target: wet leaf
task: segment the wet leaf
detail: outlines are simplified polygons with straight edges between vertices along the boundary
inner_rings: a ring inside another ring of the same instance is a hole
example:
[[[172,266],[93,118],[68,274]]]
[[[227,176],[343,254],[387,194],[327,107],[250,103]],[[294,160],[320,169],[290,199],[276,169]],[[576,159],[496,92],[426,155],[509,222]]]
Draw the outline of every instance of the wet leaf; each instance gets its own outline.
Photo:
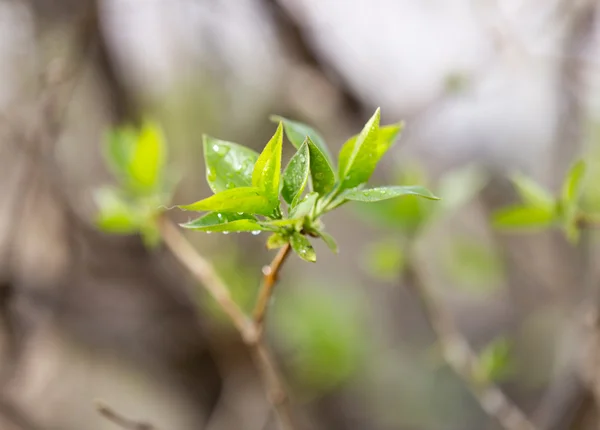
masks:
[[[291,159],[286,168],[283,175],[283,186],[281,192],[281,194],[285,201],[292,206],[296,206],[307,184],[310,171],[310,157],[308,144],[306,141]]]
[[[251,149],[238,144],[217,139],[204,135],[203,142],[207,181],[212,191],[216,193],[228,189],[242,187],[250,187],[252,183],[252,173],[259,154]]]
[[[254,167],[252,177],[252,186],[263,190],[264,195],[273,201],[277,201],[279,193],[279,187],[281,175],[281,158],[282,150],[283,128],[281,122],[277,128],[276,132],[267,144],[257,160]]]
[[[221,212],[212,212],[189,222],[180,224],[180,226],[187,229],[199,231],[221,232],[261,231],[266,229],[260,225],[252,215],[244,214]]]
[[[250,214],[259,214],[268,216],[272,214],[275,209],[277,204],[270,200],[264,195],[263,190],[255,187],[241,187],[239,188],[227,189],[207,198],[191,204],[178,206],[180,209],[188,211],[204,211],[227,212],[240,212]]]
[[[310,169],[312,189],[321,195],[326,194],[332,190],[335,184],[335,174],[329,161],[316,144],[308,137],[307,141],[310,154]]]
[[[268,238],[267,243],[267,248],[271,250],[280,248],[284,246],[289,242],[289,238],[279,233],[274,233]]]
[[[377,202],[403,196],[411,195],[426,198],[432,200],[438,200],[439,198],[434,195],[424,187],[420,186],[388,186],[369,189],[357,190],[353,190],[348,192],[343,195],[345,199],[354,201],[367,202]]]
[[[311,244],[307,238],[299,233],[293,233],[290,239],[290,243],[295,253],[301,258],[306,261],[311,262],[316,262],[316,254]]]
[[[289,219],[296,219],[301,218],[311,213],[316,203],[319,196],[317,192],[313,192],[308,194],[299,202],[297,206],[292,209],[289,214]]]

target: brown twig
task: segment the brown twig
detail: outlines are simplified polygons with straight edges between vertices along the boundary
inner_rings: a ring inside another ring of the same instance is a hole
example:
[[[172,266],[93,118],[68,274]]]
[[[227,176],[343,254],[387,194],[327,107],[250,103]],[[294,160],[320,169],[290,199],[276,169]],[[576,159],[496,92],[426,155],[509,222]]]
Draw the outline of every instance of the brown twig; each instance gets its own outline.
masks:
[[[412,258],[406,268],[407,285],[418,300],[438,340],[444,359],[457,375],[462,379],[482,408],[489,416],[496,419],[505,430],[537,430],[535,426],[528,418],[493,382],[481,381],[475,377],[475,373],[479,366],[479,361],[478,357],[456,326],[452,317],[435,297],[431,295],[421,274],[416,259]]]
[[[260,335],[262,332],[267,308],[273,293],[274,286],[276,285],[281,267],[289,255],[291,248],[289,243],[280,249],[278,253],[271,263],[271,264],[263,268],[263,284],[258,296],[257,302],[253,312],[254,320]]]
[[[292,419],[292,409],[287,391],[276,365],[275,360],[260,334],[259,328],[263,325],[250,319],[232,299],[228,289],[211,264],[200,255],[186,239],[180,230],[169,221],[166,216],[159,217],[158,223],[161,235],[166,245],[178,259],[193,275],[200,282],[230,319],[239,332],[243,340],[251,352],[257,367],[262,377],[267,397],[277,415],[283,430],[294,430],[295,426]],[[269,289],[265,294],[267,303],[277,279],[277,275],[289,252],[282,249],[270,265],[270,274],[265,276],[265,283],[268,287],[263,286],[263,290]],[[261,313],[262,322],[264,319],[265,307]]]
[[[159,430],[152,425],[148,423],[133,420],[122,415],[103,403],[97,401],[97,409],[100,414],[105,418],[123,429],[128,430]]]

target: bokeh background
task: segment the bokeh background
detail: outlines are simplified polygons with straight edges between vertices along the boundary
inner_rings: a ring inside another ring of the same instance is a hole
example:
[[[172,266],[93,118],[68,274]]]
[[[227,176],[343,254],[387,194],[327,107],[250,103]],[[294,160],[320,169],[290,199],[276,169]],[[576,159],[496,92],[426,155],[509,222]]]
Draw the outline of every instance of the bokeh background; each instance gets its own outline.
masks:
[[[306,429],[351,430],[467,430],[501,428],[495,419],[485,414],[464,383],[442,360],[434,335],[412,287],[416,276],[440,300],[476,352],[499,339],[511,348],[499,355],[498,386],[543,429],[598,429],[593,386],[583,383],[580,370],[591,335],[581,325],[581,303],[594,303],[599,279],[597,241],[592,230],[575,246],[558,230],[509,235],[494,229],[489,220],[495,210],[518,201],[508,177],[518,170],[556,193],[569,166],[579,156],[593,161],[600,113],[600,6],[591,0],[0,0],[0,429],[112,430],[116,426],[96,413],[95,401],[102,400],[126,416],[150,422],[161,430],[256,430],[277,429],[250,358],[236,333],[199,288],[196,304],[182,293],[190,278],[166,249],[147,250],[138,237],[110,236],[94,228],[94,189],[113,181],[102,156],[101,146],[107,129],[150,115],[162,123],[168,138],[171,161],[183,177],[173,203],[188,203],[208,195],[202,153],[202,133],[261,149],[276,128],[268,116],[277,114],[309,123],[323,134],[334,153],[381,106],[383,124],[404,120],[407,128],[371,179],[372,184],[424,184],[444,199],[438,204],[407,198],[366,207],[348,204],[325,218],[326,227],[340,242],[339,256],[317,243],[318,262],[313,266],[294,257],[285,265],[268,321],[268,335],[290,385],[296,411]],[[264,235],[213,235],[189,234],[194,245],[219,268],[239,302],[250,307],[260,282],[260,269],[273,256],[264,248]],[[187,215],[173,212],[173,219],[185,221]],[[293,146],[286,144],[284,157],[290,157]]]

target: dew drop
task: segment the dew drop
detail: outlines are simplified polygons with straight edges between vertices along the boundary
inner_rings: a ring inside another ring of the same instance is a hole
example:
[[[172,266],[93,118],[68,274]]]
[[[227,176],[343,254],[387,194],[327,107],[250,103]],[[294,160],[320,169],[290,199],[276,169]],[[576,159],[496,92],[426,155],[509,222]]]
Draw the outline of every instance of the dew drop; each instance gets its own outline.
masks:
[[[251,234],[256,236],[257,235],[258,235],[262,232],[259,230],[254,230],[256,231],[252,231]]]
[[[231,232],[227,231],[223,231],[222,233],[225,235],[229,234]]]
[[[221,213],[218,213],[217,216],[219,220],[220,218],[220,221],[223,217]]]
[[[210,234],[213,232],[209,231],[206,231],[206,234]]]
[[[213,150],[216,152],[220,151],[219,150],[219,145],[215,144],[213,146]]]
[[[272,274],[272,270],[270,266],[263,266],[262,271],[263,275],[268,276]]]

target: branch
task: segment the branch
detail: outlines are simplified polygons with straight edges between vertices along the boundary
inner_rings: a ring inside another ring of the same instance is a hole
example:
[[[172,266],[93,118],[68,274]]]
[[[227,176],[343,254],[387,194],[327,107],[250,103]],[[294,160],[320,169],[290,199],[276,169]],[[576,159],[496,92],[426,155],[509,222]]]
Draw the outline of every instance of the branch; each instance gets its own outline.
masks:
[[[457,375],[462,379],[482,408],[489,416],[496,419],[505,430],[537,430],[533,423],[526,416],[497,386],[490,382],[484,382],[477,380],[474,376],[479,363],[477,355],[471,348],[456,326],[451,316],[437,299],[429,293],[418,266],[414,259],[406,266],[409,289],[418,299],[423,310],[435,334],[440,345],[444,359]]]
[[[292,409],[287,391],[276,365],[275,360],[265,343],[260,331],[268,302],[277,279],[277,275],[289,252],[289,248],[284,247],[279,253],[265,272],[265,280],[257,307],[260,320],[256,322],[246,316],[239,306],[232,299],[228,289],[211,264],[201,256],[185,238],[181,231],[168,220],[165,216],[161,216],[158,221],[159,230],[166,245],[178,259],[195,277],[215,300],[220,307],[230,319],[239,332],[244,342],[252,354],[256,365],[261,375],[268,400],[276,413],[283,429],[292,430],[296,428],[292,419]],[[263,308],[262,300],[265,304]]]
[[[97,401],[97,409],[100,414],[105,418],[123,429],[128,430],[159,430],[149,423],[139,422],[123,416],[122,415],[103,403]]]
[[[258,296],[257,302],[253,312],[255,324],[261,334],[264,326],[264,321],[266,314],[266,310],[272,296],[274,287],[277,282],[280,270],[283,264],[289,255],[291,250],[292,249],[289,243],[282,247],[269,266],[265,266],[263,269],[263,284]]]

